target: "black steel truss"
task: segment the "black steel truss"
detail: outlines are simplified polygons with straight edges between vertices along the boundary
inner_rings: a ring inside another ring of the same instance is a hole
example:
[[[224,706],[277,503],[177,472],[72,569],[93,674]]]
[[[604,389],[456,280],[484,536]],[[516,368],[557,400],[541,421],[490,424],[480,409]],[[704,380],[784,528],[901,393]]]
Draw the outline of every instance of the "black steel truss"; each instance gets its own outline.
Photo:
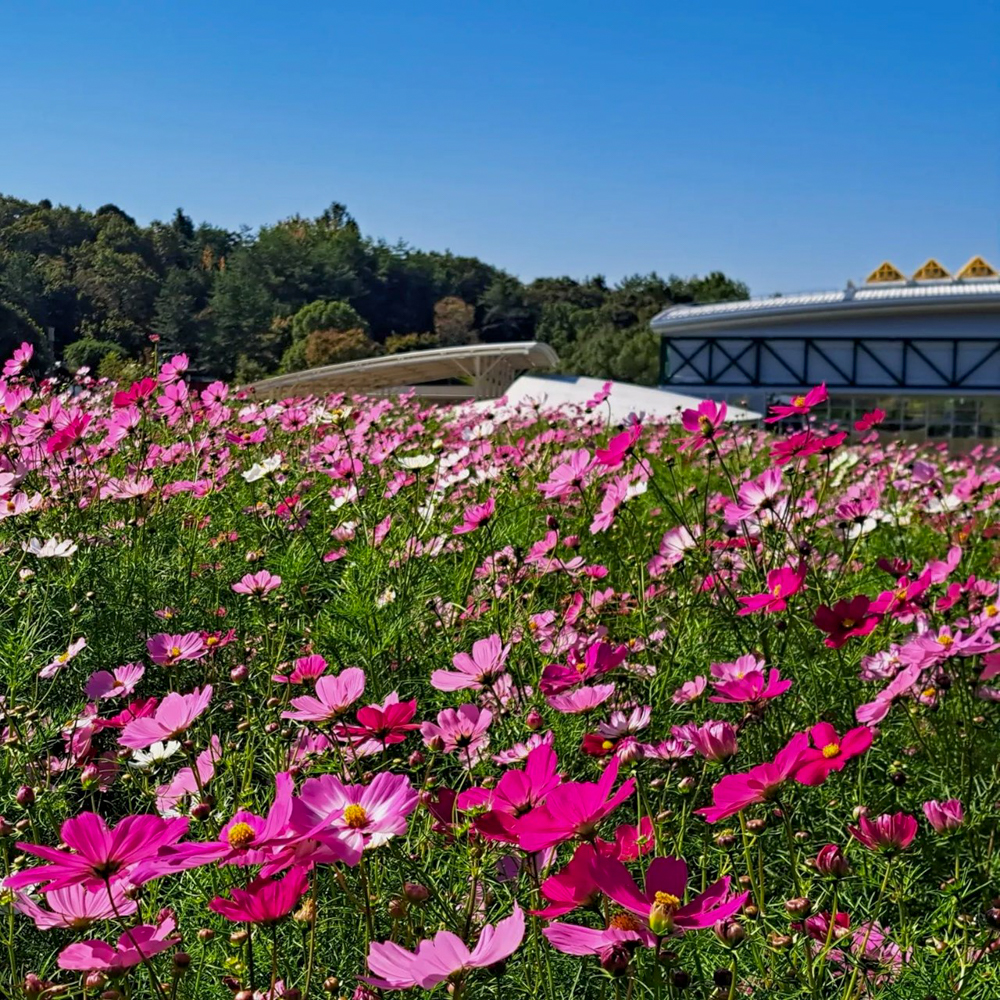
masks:
[[[721,342],[709,337],[663,337],[660,354],[662,383],[719,385],[737,387],[774,385],[775,378],[761,379],[762,359],[772,361],[787,374],[788,385],[807,386],[824,379],[830,388],[896,389],[1000,388],[1000,373],[992,385],[970,385],[968,380],[1000,355],[1000,341],[924,339],[869,337],[834,341],[829,338],[805,338],[727,337]],[[990,345],[990,349],[972,365],[963,369],[960,365],[962,346],[979,347]],[[949,362],[943,367],[925,353],[930,343],[951,345]],[[841,360],[836,362],[828,354],[831,344],[850,345],[850,371],[846,371]],[[936,382],[915,382],[909,377],[915,362],[937,375]],[[873,349],[878,343],[899,347],[898,363],[894,364]],[[794,346],[798,358],[793,363],[782,348]],[[881,372],[881,380],[870,379],[872,371]],[[865,381],[858,381],[859,371],[866,371]],[[822,375],[815,371],[817,363],[822,365]]]

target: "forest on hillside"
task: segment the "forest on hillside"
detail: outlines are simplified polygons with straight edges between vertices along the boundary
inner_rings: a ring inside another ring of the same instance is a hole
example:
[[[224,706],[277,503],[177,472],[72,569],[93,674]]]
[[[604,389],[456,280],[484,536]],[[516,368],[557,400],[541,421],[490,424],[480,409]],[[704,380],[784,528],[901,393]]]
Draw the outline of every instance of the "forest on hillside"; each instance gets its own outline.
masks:
[[[246,381],[270,374],[401,351],[467,343],[538,339],[554,346],[564,372],[656,384],[658,345],[647,324],[653,315],[670,304],[746,298],[748,286],[717,271],[702,277],[633,275],[612,285],[599,275],[579,281],[569,277],[539,278],[527,283],[477,258],[423,250],[366,236],[344,206],[336,202],[314,219],[296,216],[258,229],[233,231],[194,221],[179,208],[171,220],[143,226],[113,203],[92,211],[0,195],[0,349],[5,355],[22,339],[34,341],[42,368],[60,358],[71,371],[85,365],[101,376],[120,377],[157,342],[161,352],[186,352],[195,372]]]

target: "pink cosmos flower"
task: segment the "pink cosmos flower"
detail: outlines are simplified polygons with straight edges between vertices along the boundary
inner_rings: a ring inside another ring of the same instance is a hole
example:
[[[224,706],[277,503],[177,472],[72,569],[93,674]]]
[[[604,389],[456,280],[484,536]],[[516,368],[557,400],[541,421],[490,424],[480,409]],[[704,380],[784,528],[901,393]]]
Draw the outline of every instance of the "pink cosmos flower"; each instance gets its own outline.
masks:
[[[443,753],[458,753],[470,766],[475,763],[486,749],[489,743],[488,729],[492,720],[492,714],[489,709],[480,709],[472,704],[465,704],[456,709],[445,709],[438,714],[436,724],[429,721],[424,722],[419,729],[427,746],[440,742]]]
[[[659,936],[673,933],[706,928],[739,912],[750,894],[745,892],[729,900],[730,877],[722,878],[697,895],[688,904],[683,904],[688,878],[687,865],[681,858],[659,857],[651,860],[645,875],[644,891],[640,891],[622,862],[602,857],[597,862],[598,876],[603,892],[616,903],[645,920],[652,931]]]
[[[777,466],[782,466],[798,458],[807,458],[821,450],[823,446],[823,439],[809,430],[804,430],[777,441],[772,448],[769,454]]]
[[[541,885],[541,894],[550,902],[543,909],[530,911],[534,915],[549,919],[563,915],[579,907],[591,906],[598,899],[602,891],[597,867],[598,855],[591,843],[583,843],[578,846],[572,858],[560,871],[546,879]]]
[[[655,848],[655,839],[652,819],[648,816],[643,816],[638,825],[622,824],[616,828],[613,842],[595,838],[594,843],[599,853],[606,857],[614,858],[623,861],[634,861]]]
[[[178,816],[178,808],[182,800],[203,792],[214,775],[215,765],[221,758],[221,744],[217,735],[212,735],[209,746],[196,757],[197,777],[191,767],[181,768],[170,781],[156,789],[156,811],[162,816]]]
[[[595,452],[597,462],[606,467],[614,468],[620,465],[631,452],[642,433],[642,426],[638,423],[633,423],[628,428],[612,438],[605,449],[597,448]]]
[[[75,413],[66,423],[46,440],[45,449],[51,455],[62,453],[77,444],[83,437],[93,418],[91,414]]]
[[[502,645],[500,635],[494,634],[473,644],[472,653],[459,652],[454,655],[452,661],[457,671],[435,670],[431,676],[431,685],[441,691],[451,691],[467,689],[480,690],[499,674],[503,672],[511,644]]]
[[[613,647],[603,639],[590,644],[580,659],[578,651],[571,651],[567,664],[549,664],[542,671],[540,687],[544,694],[556,694],[579,686],[586,682],[611,671],[626,661],[630,648],[625,644]]]
[[[724,681],[741,680],[752,672],[763,672],[766,662],[762,657],[758,657],[752,653],[743,655],[731,662],[714,662],[710,664],[710,675],[717,681]]]
[[[297,658],[294,664],[294,668],[288,676],[278,674],[272,675],[272,682],[279,683],[302,684],[307,681],[313,681],[324,673],[327,667],[327,661],[320,655],[313,654],[308,656]]]
[[[689,703],[700,698],[706,689],[707,685],[707,679],[703,676],[698,676],[693,679],[684,683],[673,693],[672,698],[673,704],[677,705]]]
[[[234,888],[230,890],[230,898],[216,897],[208,903],[208,908],[230,921],[269,925],[277,923],[289,914],[307,890],[307,873],[304,867],[296,866],[282,879],[256,878],[244,889]]]
[[[809,737],[804,733],[797,733],[776,756],[773,762],[762,763],[743,773],[725,775],[713,788],[713,806],[696,810],[697,814],[704,816],[707,822],[714,823],[733,815],[753,804],[764,802],[773,797],[784,783],[792,777],[803,753],[808,747]]]
[[[38,676],[42,679],[49,680],[53,678],[80,652],[88,645],[85,638],[81,637],[71,642],[65,652],[59,654],[47,665],[40,670]]]
[[[326,841],[332,837],[345,842],[354,853],[386,844],[392,837],[406,835],[408,817],[417,804],[418,795],[406,776],[389,772],[379,772],[369,785],[345,785],[334,775],[324,775],[306,780],[298,797],[293,801],[291,826],[300,838]]]
[[[716,437],[719,427],[725,422],[727,411],[727,404],[706,400],[701,403],[696,409],[687,409],[683,411],[681,419],[682,427],[694,436],[682,441],[678,450],[698,450]]]
[[[870,634],[880,622],[880,616],[869,613],[872,603],[866,595],[858,595],[850,600],[840,600],[832,608],[821,604],[816,610],[813,619],[815,625],[828,635],[823,643],[830,648],[840,648],[851,636],[864,636]]]
[[[882,423],[886,416],[886,411],[876,408],[871,411],[866,413],[854,423],[854,428],[860,432],[865,432]]]
[[[458,535],[472,532],[488,522],[494,514],[496,506],[495,499],[491,496],[484,503],[470,506],[463,511],[463,524],[453,526],[452,533]]]
[[[759,611],[769,614],[785,610],[787,606],[787,598],[798,592],[802,587],[805,577],[805,566],[795,568],[786,566],[769,572],[766,579],[768,589],[765,593],[748,596],[739,596],[738,601],[745,606],[736,613],[742,617]]]
[[[771,416],[765,418],[764,423],[775,423],[789,416],[808,414],[812,408],[828,399],[828,394],[825,383],[811,389],[806,394],[793,397],[788,404],[777,404],[770,407]]]
[[[13,352],[12,357],[4,362],[3,371],[2,373],[4,378],[13,378],[22,373],[28,365],[33,357],[34,349],[33,345],[28,342],[24,342]]]
[[[206,685],[203,690],[196,688],[186,696],[172,691],[160,702],[152,716],[133,720],[125,726],[118,740],[121,745],[134,749],[143,749],[156,742],[166,741],[186,731],[191,725],[207,708],[213,693],[212,685]]]
[[[278,588],[281,584],[282,580],[280,576],[274,575],[264,568],[256,573],[249,573],[243,576],[239,582],[233,584],[231,589],[237,593],[250,596],[261,597]]]
[[[919,664],[914,664],[905,668],[896,675],[883,690],[879,692],[872,701],[858,707],[855,714],[856,720],[866,725],[873,725],[883,720],[889,712],[896,700],[909,693],[917,683],[924,672],[924,668]]]
[[[39,930],[62,928],[79,931],[87,928],[97,921],[114,919],[118,916],[129,916],[137,911],[137,903],[126,896],[124,886],[120,883],[95,891],[89,891],[78,884],[72,885],[46,893],[45,899],[48,909],[42,907],[22,891],[15,895],[14,908],[19,912],[31,918]]]
[[[336,719],[343,715],[362,695],[365,685],[365,672],[358,667],[349,667],[337,675],[324,675],[318,678],[315,685],[315,696],[307,695],[291,699],[291,704],[296,710],[283,712],[281,717],[306,722],[322,722]]]
[[[187,355],[182,353],[174,356],[168,361],[164,362],[161,366],[158,379],[161,384],[168,384],[182,377],[189,367],[189,359]]]
[[[199,660],[209,652],[199,632],[192,632],[184,635],[156,634],[147,640],[147,649],[153,662],[163,666],[171,666],[183,660]]]
[[[606,767],[597,783],[583,782],[565,782],[549,792],[544,804],[522,816],[518,828],[518,841],[522,850],[533,852],[543,850],[572,839],[590,840],[594,837],[601,821],[632,795],[635,785],[634,778],[627,779],[615,793],[611,794],[619,771],[619,760],[613,759]]]
[[[873,735],[870,729],[864,726],[849,730],[843,737],[839,737],[833,726],[825,722],[821,722],[812,727],[809,733],[813,747],[804,751],[794,777],[799,783],[812,786],[822,784],[832,771],[841,771],[849,760],[867,751],[873,740]]]
[[[581,687],[564,694],[554,695],[549,695],[546,699],[549,705],[564,714],[580,714],[592,711],[608,700],[615,691],[615,683]]]
[[[742,678],[715,683],[716,694],[709,697],[709,701],[719,703],[756,703],[778,697],[791,687],[792,681],[788,679],[781,679],[778,669],[771,668],[766,678],[762,670],[751,670]]]
[[[622,971],[628,964],[632,951],[637,945],[652,948],[658,943],[657,937],[643,925],[638,918],[627,912],[613,916],[607,928],[599,929],[569,923],[553,922],[541,932],[555,949],[563,953],[578,956],[595,955],[599,957],[603,966],[611,970]]]
[[[420,728],[420,724],[411,721],[416,713],[416,699],[400,703],[397,692],[392,692],[381,705],[368,705],[357,712],[356,723],[345,723],[336,728],[336,734],[341,740],[351,743],[351,754],[355,757],[362,757],[385,751],[388,746],[403,742],[410,731]]]
[[[120,936],[115,946],[101,940],[91,940],[72,944],[63,949],[58,956],[57,963],[61,969],[86,972],[93,971],[104,971],[114,974],[136,966],[150,958],[172,947],[180,941],[180,936],[173,933],[176,928],[176,921],[171,914],[155,925],[145,924],[131,928]]]
[[[935,831],[940,834],[952,831],[960,826],[964,820],[964,813],[961,801],[956,798],[944,801],[929,800],[923,803],[922,807],[925,817]]]
[[[131,663],[115,668],[114,672],[104,671],[97,671],[90,676],[85,688],[85,694],[89,699],[100,700],[130,695],[145,673],[144,665]]]
[[[784,489],[781,472],[778,467],[770,467],[756,479],[743,483],[738,490],[736,503],[728,503],[725,508],[725,517],[728,522],[735,524],[756,516],[765,510],[774,509],[776,499]]]
[[[485,968],[502,962],[515,952],[522,942],[525,928],[523,911],[515,904],[512,915],[494,925],[487,924],[483,927],[476,945],[471,951],[461,938],[448,931],[439,931],[433,939],[422,941],[415,952],[411,952],[392,942],[371,943],[368,956],[368,967],[374,975],[365,981],[382,989],[407,989],[417,986],[428,989],[476,968]]]
[[[7,878],[4,883],[7,888],[16,889],[43,882],[48,883],[39,890],[45,893],[75,885],[91,891],[106,891],[106,885],[126,879],[133,881],[134,868],[141,862],[153,856],[162,848],[176,843],[187,831],[187,818],[166,819],[146,814],[133,815],[123,818],[112,831],[98,814],[85,812],[64,821],[60,829],[60,837],[67,849],[58,849],[30,843],[18,843],[18,849],[43,859],[50,863],[21,871]]]
[[[699,755],[708,760],[721,763],[737,753],[737,732],[730,722],[709,720],[699,726],[692,724],[672,727],[672,735],[677,739],[690,743]]]
[[[563,781],[558,769],[558,759],[551,745],[542,743],[529,753],[523,770],[508,770],[501,777],[493,789],[476,787],[465,790],[457,797],[456,806],[459,811],[466,812],[475,809],[486,809],[475,820],[476,829],[488,839],[513,843],[517,841],[520,817],[544,803],[549,793]]]
[[[904,850],[911,844],[918,830],[916,818],[908,814],[899,812],[894,814],[885,814],[878,817],[873,821],[864,815],[859,817],[858,826],[847,826],[850,835],[871,850]]]
[[[595,464],[587,448],[575,449],[562,457],[567,459],[555,468],[546,482],[540,484],[538,488],[547,499],[557,499],[577,494],[584,488]]]

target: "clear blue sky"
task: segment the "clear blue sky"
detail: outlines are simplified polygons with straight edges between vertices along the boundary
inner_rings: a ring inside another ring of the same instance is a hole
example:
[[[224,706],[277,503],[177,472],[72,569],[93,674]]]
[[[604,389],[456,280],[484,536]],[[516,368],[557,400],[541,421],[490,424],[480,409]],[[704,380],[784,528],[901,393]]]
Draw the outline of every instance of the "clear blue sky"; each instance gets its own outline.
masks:
[[[145,223],[182,207],[197,220],[254,227],[295,213],[317,214],[332,200],[344,201],[367,233],[425,248],[477,255],[526,279],[545,274],[699,273],[718,268],[748,281],[756,294],[838,286],[887,258],[910,270],[931,254],[953,268],[977,252],[1000,264],[1000,3],[714,2],[551,0],[523,2],[191,0],[7,0],[0,14],[0,192],[91,207],[113,201]]]

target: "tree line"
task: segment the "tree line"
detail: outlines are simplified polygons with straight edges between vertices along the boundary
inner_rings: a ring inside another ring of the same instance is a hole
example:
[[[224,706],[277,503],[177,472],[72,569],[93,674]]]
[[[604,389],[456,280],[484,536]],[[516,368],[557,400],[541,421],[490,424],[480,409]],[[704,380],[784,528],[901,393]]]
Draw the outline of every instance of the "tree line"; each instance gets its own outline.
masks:
[[[0,196],[0,345],[5,355],[22,339],[35,342],[40,366],[60,360],[72,371],[86,364],[97,374],[120,378],[158,339],[160,352],[185,352],[196,370],[208,376],[248,381],[270,374],[399,351],[470,343],[538,339],[554,346],[564,372],[656,384],[658,344],[648,325],[652,315],[673,303],[715,301],[748,297],[748,286],[717,271],[702,277],[632,275],[613,285],[600,276],[579,281],[569,277],[539,278],[527,283],[476,258],[423,250],[366,236],[343,204],[335,203],[315,218],[293,217],[259,229],[234,232],[205,223],[197,224],[179,208],[171,220],[142,226],[116,205],[106,204],[94,211]]]

